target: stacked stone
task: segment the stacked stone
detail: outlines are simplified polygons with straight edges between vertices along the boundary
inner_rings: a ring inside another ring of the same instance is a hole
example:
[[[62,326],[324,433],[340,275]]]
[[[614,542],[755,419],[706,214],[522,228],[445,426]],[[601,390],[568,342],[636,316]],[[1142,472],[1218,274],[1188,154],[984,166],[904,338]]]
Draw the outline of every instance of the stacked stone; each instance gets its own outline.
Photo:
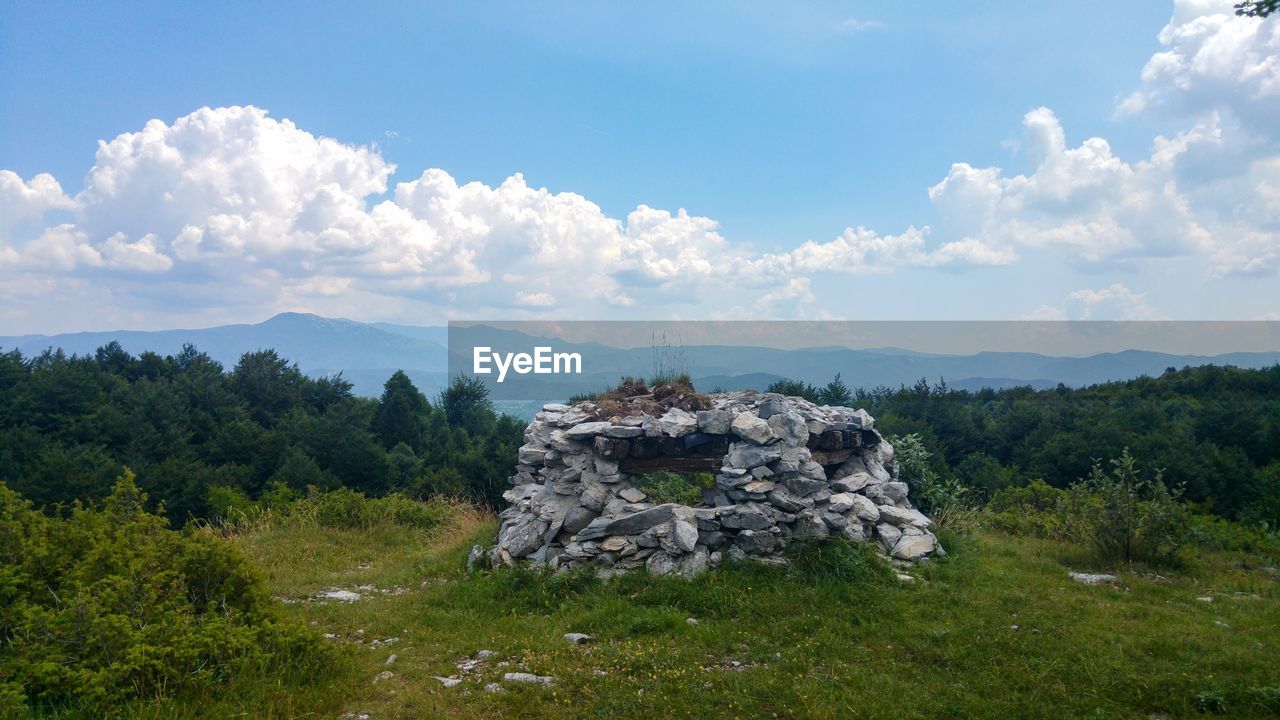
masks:
[[[602,570],[623,571],[643,567],[658,575],[678,572],[690,577],[718,565],[725,558],[752,557],[777,562],[788,543],[834,536],[878,543],[893,560],[916,561],[942,550],[929,530],[930,520],[909,504],[907,484],[894,479],[893,448],[874,428],[874,422],[866,410],[816,405],[802,398],[746,392],[707,395],[713,409],[690,412],[673,407],[660,416],[641,413],[595,421],[598,410],[592,403],[545,405],[526,429],[511,489],[503,495],[511,506],[502,511],[497,547],[490,554],[495,567],[523,561],[559,569],[592,566]],[[622,469],[628,458],[649,460],[647,467],[659,468],[668,454],[673,465],[707,451],[723,453],[714,488],[704,490],[698,506],[652,504]],[[839,461],[825,467],[814,458]]]

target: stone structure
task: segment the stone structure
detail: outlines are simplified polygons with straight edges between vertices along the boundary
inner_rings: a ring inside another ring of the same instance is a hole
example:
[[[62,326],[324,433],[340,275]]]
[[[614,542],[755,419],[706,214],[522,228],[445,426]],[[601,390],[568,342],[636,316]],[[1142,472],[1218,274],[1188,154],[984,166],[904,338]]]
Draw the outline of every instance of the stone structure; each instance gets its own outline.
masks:
[[[511,505],[502,512],[498,541],[489,558],[496,567],[523,561],[557,569],[590,566],[612,571],[645,567],[654,574],[682,573],[689,577],[718,565],[724,558],[752,556],[776,562],[789,542],[835,536],[879,543],[892,559],[911,562],[942,551],[929,529],[930,520],[910,505],[907,485],[894,477],[893,448],[875,429],[866,410],[817,405],[797,397],[747,392],[695,396],[700,410],[656,406],[649,395],[644,402],[607,406],[588,402],[575,405],[546,404],[526,429],[511,489],[503,495]],[[705,488],[699,505],[652,504],[631,477],[661,471],[714,473],[714,488]]]

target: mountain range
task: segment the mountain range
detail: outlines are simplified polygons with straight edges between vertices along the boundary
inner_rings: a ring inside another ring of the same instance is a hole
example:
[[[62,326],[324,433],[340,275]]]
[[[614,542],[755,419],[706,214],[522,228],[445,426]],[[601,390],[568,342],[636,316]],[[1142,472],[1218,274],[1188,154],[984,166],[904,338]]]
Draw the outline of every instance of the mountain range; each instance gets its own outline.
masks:
[[[402,368],[429,397],[443,389],[451,370],[470,366],[471,347],[484,344],[498,351],[529,351],[534,345],[548,345],[565,352],[579,352],[584,358],[582,375],[539,376],[535,392],[523,382],[489,383],[499,404],[527,400],[559,399],[612,385],[621,375],[652,375],[654,348],[617,348],[595,343],[574,343],[483,325],[445,327],[371,323],[285,312],[260,323],[177,330],[89,332],[54,335],[0,336],[0,350],[16,349],[29,356],[57,347],[70,354],[88,354],[114,340],[134,355],[146,351],[173,355],[189,342],[230,368],[244,352],[272,348],[313,376],[342,373],[360,395],[377,396],[390,373]],[[924,378],[962,389],[999,388],[1015,386],[1052,387],[1060,383],[1073,387],[1162,373],[1166,368],[1213,364],[1258,368],[1280,363],[1280,352],[1242,352],[1212,355],[1180,355],[1140,350],[1093,354],[1085,357],[1059,357],[1027,352],[985,352],[963,355],[925,353],[899,348],[854,349],[839,347],[792,349],[720,345],[691,345],[678,348],[681,359],[699,389],[761,389],[781,377],[825,385],[838,371],[851,387],[895,386]]]

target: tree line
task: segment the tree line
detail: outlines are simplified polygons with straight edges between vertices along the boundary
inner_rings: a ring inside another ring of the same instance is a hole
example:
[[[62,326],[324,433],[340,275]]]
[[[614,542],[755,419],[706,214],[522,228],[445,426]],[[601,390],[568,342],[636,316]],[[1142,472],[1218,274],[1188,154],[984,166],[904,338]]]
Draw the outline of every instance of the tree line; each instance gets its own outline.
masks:
[[[1206,510],[1232,519],[1280,525],[1280,366],[1255,370],[1218,366],[1167,369],[1162,375],[1072,389],[1063,385],[1042,391],[1026,387],[972,392],[922,380],[912,385],[851,391],[839,377],[823,388],[788,380],[775,383],[769,390],[807,397],[817,402],[867,408],[885,435],[917,435],[929,452],[934,471],[944,478],[955,480],[983,499],[1003,488],[1024,486],[1039,478],[1060,489],[1090,475],[1094,461],[1121,457],[1126,448],[1147,472],[1160,471],[1167,486],[1182,489],[1183,497]]]
[[[346,487],[373,496],[398,491],[414,496],[446,493],[498,506],[525,423],[495,411],[482,384],[458,376],[433,402],[427,399],[402,371],[391,376],[380,399],[356,397],[342,376],[311,378],[271,349],[245,353],[230,371],[190,344],[172,357],[146,352],[134,357],[114,341],[90,355],[76,356],[53,350],[28,358],[15,350],[0,355],[0,481],[38,505],[48,508],[107,497],[124,466],[133,470],[139,486],[175,525],[217,514],[211,499],[229,490],[251,499],[284,487],[300,493]]]

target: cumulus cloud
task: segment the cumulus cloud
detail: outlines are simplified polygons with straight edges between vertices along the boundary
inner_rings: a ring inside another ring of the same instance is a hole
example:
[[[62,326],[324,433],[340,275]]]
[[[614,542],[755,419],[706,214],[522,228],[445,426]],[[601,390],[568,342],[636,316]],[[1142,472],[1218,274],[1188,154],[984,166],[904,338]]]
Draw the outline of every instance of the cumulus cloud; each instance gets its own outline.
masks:
[[[1231,112],[1247,125],[1263,133],[1276,134],[1275,117],[1280,116],[1280,16],[1264,20],[1234,15],[1234,0],[1175,0],[1173,16],[1157,37],[1163,49],[1150,58],[1141,73],[1141,86],[1125,98],[1117,108],[1122,115],[1157,110],[1170,112],[1199,114],[1209,109]]]
[[[1042,107],[1028,112],[1024,118],[1026,154],[1035,167],[1029,174],[1008,175],[998,168],[976,168],[965,163],[954,163],[946,178],[929,189],[930,197],[946,218],[952,231],[995,248],[1031,247],[1064,249],[1072,260],[1085,264],[1144,257],[1194,254],[1210,245],[1210,236],[1191,209],[1176,180],[1175,167],[1181,154],[1197,142],[1213,142],[1213,135],[1200,128],[1171,140],[1158,137],[1150,159],[1128,164],[1116,156],[1105,139],[1092,137],[1075,147],[1068,147],[1062,126],[1052,111]]]
[[[1179,0],[1136,91],[1121,104],[1124,112],[1196,112],[1183,132],[1155,138],[1145,158],[1123,160],[1101,136],[1072,144],[1053,110],[1036,107],[1023,117],[1023,172],[958,162],[927,192],[938,218],[893,233],[852,225],[830,239],[809,240],[764,253],[730,241],[712,218],[642,205],[616,218],[583,195],[537,187],[517,173],[496,185],[460,181],[441,169],[430,169],[393,184],[396,168],[377,149],[317,136],[255,107],[204,108],[171,123],[152,120],[140,130],[101,142],[81,190],[71,195],[49,174],[28,178],[0,169],[0,304],[11,323],[54,301],[67,312],[93,313],[97,325],[118,318],[240,320],[286,309],[436,322],[449,314],[590,317],[633,308],[654,316],[727,307],[744,313],[792,311],[796,315],[817,301],[811,277],[1012,265],[1032,255],[1048,255],[1091,271],[1181,257],[1196,258],[1211,275],[1275,275],[1280,269],[1280,139],[1275,136],[1280,20],[1236,18],[1228,1]],[[1141,295],[1113,285],[1078,293],[1032,312],[1039,317],[1155,314]]]
[[[789,253],[759,255],[727,242],[714,219],[640,205],[620,220],[581,195],[533,187],[518,173],[495,186],[460,182],[441,169],[390,186],[395,167],[375,150],[317,136],[255,107],[202,108],[170,124],[153,119],[140,130],[101,142],[82,190],[69,197],[49,174],[25,180],[8,170],[0,173],[0,272],[13,288],[46,288],[49,278],[96,278],[112,304],[153,302],[151,310],[178,313],[209,308],[211,301],[234,316],[237,307],[264,312],[342,300],[364,309],[433,312],[436,320],[446,308],[521,315],[578,309],[687,304],[705,295],[748,286],[766,303],[813,301],[805,275],[824,272],[872,273],[903,267],[1003,263],[1013,255],[971,239],[929,248],[926,227],[884,237],[864,228],[849,229],[829,243],[806,243]]]
[[[1121,283],[1114,283],[1109,286],[1097,289],[1085,288],[1071,292],[1065,298],[1062,306],[1042,305],[1020,318],[1024,320],[1050,321],[1065,320],[1159,320],[1167,319],[1148,304],[1146,293],[1136,292]]]
[[[925,244],[930,229],[910,227],[899,235],[882,235],[861,226],[847,229],[833,240],[823,243],[808,241],[789,253],[765,255],[756,265],[776,272],[809,274],[823,272],[851,274],[880,274],[903,268],[933,268],[948,265],[1004,265],[1015,261],[1016,255],[1012,250],[992,247],[979,240],[968,238],[930,248]]]

